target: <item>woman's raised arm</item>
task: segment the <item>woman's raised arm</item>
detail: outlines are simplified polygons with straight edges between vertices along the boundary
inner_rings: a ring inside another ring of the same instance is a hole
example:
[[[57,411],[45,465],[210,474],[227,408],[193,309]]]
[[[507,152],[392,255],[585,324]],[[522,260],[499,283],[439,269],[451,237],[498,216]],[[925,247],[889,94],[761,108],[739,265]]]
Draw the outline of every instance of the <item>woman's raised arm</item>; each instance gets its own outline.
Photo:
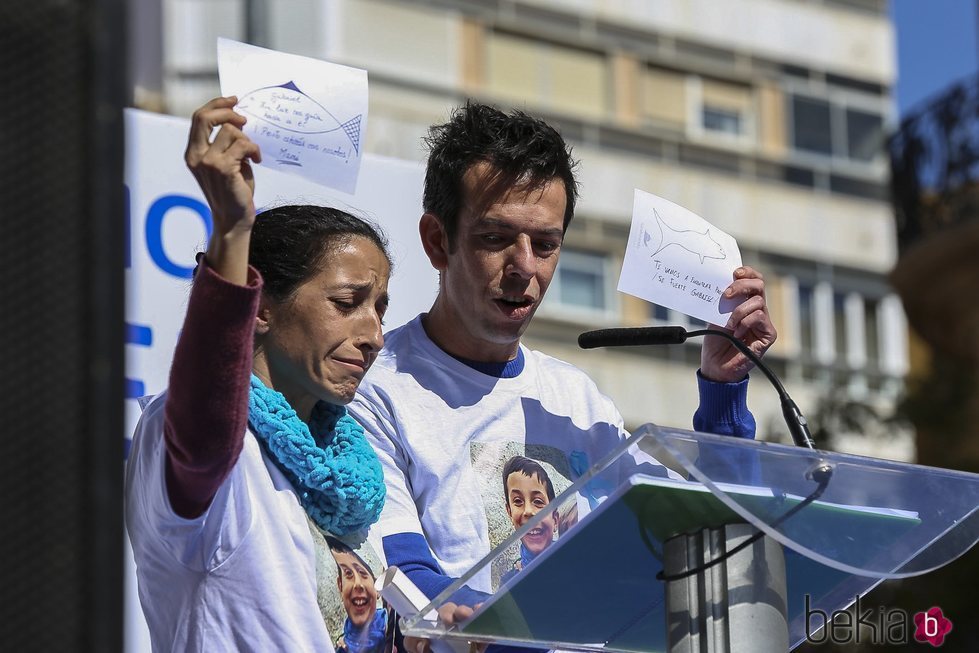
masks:
[[[259,148],[240,131],[246,119],[232,110],[237,98],[215,98],[194,113],[185,160],[201,187],[212,211],[213,228],[205,258],[200,263],[191,294],[182,332],[175,350],[165,408],[164,433],[167,452],[167,489],[172,508],[181,517],[195,518],[204,512],[239,457],[247,422],[249,381],[251,371],[254,327],[262,287],[260,276],[248,266],[248,250],[255,211],[253,198],[254,184],[250,161],[260,161]],[[220,125],[220,130],[211,142],[211,131]]]

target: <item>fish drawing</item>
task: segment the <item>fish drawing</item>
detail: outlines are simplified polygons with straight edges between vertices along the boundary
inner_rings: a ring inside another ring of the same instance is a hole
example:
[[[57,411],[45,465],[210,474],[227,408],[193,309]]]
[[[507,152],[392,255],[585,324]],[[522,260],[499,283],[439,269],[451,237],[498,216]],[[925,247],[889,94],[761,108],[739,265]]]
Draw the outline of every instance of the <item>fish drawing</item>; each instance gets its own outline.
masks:
[[[353,147],[355,153],[359,154],[362,113],[342,123],[327,109],[300,90],[292,80],[282,85],[261,88],[245,94],[238,102],[237,109],[244,113],[279,129],[303,135],[320,135],[335,132],[342,133]]]
[[[653,209],[658,234],[654,235],[647,230],[644,223],[641,229],[639,245],[654,250],[651,256],[655,256],[671,245],[675,245],[699,257],[702,265],[707,258],[725,260],[726,254],[723,248],[710,234],[710,226],[703,232],[699,232],[692,229],[674,229],[666,223],[655,209]],[[656,245],[650,244],[656,238]]]

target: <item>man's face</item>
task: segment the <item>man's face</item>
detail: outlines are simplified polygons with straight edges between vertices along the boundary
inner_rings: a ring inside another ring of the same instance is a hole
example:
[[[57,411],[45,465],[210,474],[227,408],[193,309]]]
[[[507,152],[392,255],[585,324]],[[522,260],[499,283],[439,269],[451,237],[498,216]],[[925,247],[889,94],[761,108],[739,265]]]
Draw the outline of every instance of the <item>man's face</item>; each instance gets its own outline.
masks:
[[[359,629],[369,624],[375,613],[377,601],[377,593],[374,587],[374,579],[371,573],[356,556],[346,552],[332,551],[333,555],[339,568],[338,583],[343,604],[349,619],[354,626]]]
[[[528,475],[519,470],[510,474],[506,480],[507,512],[516,530],[540,511],[545,509],[550,503],[545,484],[535,475]],[[528,532],[521,540],[527,550],[536,556],[552,543],[556,524],[554,511],[548,511],[548,516],[544,518],[538,526]]]
[[[520,338],[540,304],[554,274],[562,244],[566,197],[564,183],[559,179],[553,179],[540,190],[511,190],[482,212],[476,208],[478,198],[491,170],[490,164],[480,163],[470,168],[463,178],[464,198],[454,242],[446,244],[444,265],[436,265],[441,271],[442,286],[434,311],[443,310],[454,327],[439,334],[443,348],[458,356],[481,361],[507,361],[515,356]]]

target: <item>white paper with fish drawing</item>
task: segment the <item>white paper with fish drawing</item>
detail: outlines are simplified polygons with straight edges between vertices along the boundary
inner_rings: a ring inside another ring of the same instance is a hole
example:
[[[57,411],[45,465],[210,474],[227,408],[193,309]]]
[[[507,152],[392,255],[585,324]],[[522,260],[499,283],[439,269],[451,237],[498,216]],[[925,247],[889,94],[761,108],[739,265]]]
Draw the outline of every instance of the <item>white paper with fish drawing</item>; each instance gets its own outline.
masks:
[[[733,280],[733,271],[741,265],[741,256],[735,239],[694,213],[670,201],[637,189],[635,193],[632,223],[618,286],[618,290],[713,324],[724,325],[737,302],[723,299],[721,295]]]
[[[218,67],[222,95],[238,97],[237,111],[248,119],[243,131],[261,148],[262,165],[301,176],[317,183],[352,194],[356,188],[368,111],[368,84],[366,71],[296,55],[288,54],[220,38],[218,42]]]

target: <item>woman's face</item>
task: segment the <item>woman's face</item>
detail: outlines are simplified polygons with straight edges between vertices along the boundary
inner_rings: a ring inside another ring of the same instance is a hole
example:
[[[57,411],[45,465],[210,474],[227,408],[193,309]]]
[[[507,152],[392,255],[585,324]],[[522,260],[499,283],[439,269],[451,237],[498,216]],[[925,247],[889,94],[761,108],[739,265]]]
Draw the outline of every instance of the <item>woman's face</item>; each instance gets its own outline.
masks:
[[[282,302],[263,299],[259,322],[255,369],[256,374],[272,387],[283,394],[301,417],[305,418],[319,399],[343,406],[351,401],[359,384],[383,344],[382,319],[388,304],[387,290],[390,266],[383,252],[370,239],[356,236],[323,257],[316,272],[300,286],[292,297]]]
[[[372,574],[356,556],[348,552],[332,551],[333,555],[339,568],[338,581],[342,601],[349,620],[356,628],[360,629],[369,624],[375,613],[378,595],[374,587],[374,579]]]

